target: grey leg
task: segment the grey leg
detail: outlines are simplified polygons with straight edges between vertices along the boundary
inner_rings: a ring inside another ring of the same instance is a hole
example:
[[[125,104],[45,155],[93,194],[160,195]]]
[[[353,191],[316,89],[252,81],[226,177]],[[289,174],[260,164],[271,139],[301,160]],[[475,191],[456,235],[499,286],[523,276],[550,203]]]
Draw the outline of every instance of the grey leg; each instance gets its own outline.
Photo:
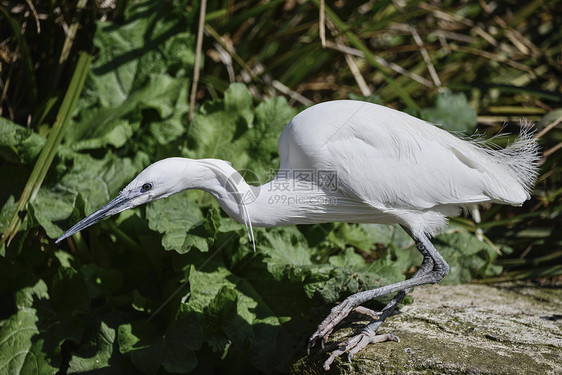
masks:
[[[349,359],[358,351],[370,343],[392,340],[398,340],[395,335],[376,335],[376,331],[385,319],[390,315],[405,296],[413,287],[426,284],[437,283],[448,273],[449,267],[445,261],[424,234],[414,235],[408,229],[404,228],[414,240],[417,248],[424,257],[422,264],[416,273],[411,279],[372,290],[361,292],[348,297],[340,304],[332,309],[330,313],[318,327],[317,331],[313,334],[309,341],[309,347],[313,346],[316,341],[320,339],[322,343],[326,342],[328,336],[337,324],[341,322],[346,316],[358,306],[367,301],[390,293],[399,292],[385,307],[376,319],[369,323],[360,334],[337,344],[329,359],[325,362],[324,366],[327,370],[335,358],[344,353],[348,353]]]
[[[379,312],[377,312],[359,305],[353,308],[351,311],[365,315],[372,319],[368,326],[374,333],[389,315],[390,316],[395,309],[412,289],[412,287],[403,291],[398,292],[396,296]],[[434,265],[432,258],[425,255],[422,263],[416,272],[412,277],[412,279],[429,272],[433,269]],[[332,327],[324,334],[321,344],[323,345],[335,327],[336,324],[328,324]],[[330,351],[339,346],[339,344],[335,344],[326,348],[325,351]],[[327,320],[327,317],[319,327],[320,328],[323,323]],[[315,343],[311,342],[309,348]]]

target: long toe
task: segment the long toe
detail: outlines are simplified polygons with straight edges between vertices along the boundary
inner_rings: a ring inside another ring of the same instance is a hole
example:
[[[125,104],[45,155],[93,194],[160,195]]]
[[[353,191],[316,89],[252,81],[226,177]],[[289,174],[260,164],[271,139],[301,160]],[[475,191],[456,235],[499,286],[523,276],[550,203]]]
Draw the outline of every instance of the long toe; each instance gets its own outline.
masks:
[[[309,340],[309,348],[313,346],[318,339],[322,345],[326,342],[329,335],[333,330],[344,318],[348,316],[350,312],[357,308],[357,303],[354,303],[355,301],[348,297],[348,298],[338,305],[333,308],[330,313],[319,325],[316,331]]]
[[[361,333],[336,344],[330,346],[327,350],[334,348],[333,349],[329,357],[325,362],[323,367],[326,371],[329,370],[331,365],[335,359],[343,354],[347,353],[348,361],[351,361],[354,355],[364,348],[369,344],[387,341],[395,341],[399,342],[400,340],[398,336],[391,334],[383,334],[379,335],[368,329],[364,329]]]
[[[357,306],[352,310],[356,313],[370,317],[373,320],[379,320],[382,313],[382,312],[375,311],[371,309],[367,308],[363,306]]]

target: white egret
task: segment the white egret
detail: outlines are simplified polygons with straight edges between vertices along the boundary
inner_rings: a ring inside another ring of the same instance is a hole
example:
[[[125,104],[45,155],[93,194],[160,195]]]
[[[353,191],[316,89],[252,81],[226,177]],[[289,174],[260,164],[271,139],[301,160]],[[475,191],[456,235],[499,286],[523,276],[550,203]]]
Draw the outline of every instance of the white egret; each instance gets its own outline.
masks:
[[[369,312],[377,315],[357,336],[331,346],[332,353],[324,365],[328,369],[335,357],[347,353],[349,358],[370,343],[397,339],[395,335],[375,333],[412,287],[438,282],[447,275],[449,267],[428,239],[446,228],[447,216],[457,216],[464,210],[486,202],[520,205],[528,199],[537,174],[538,144],[527,131],[505,149],[493,149],[477,141],[463,140],[437,127],[404,113],[378,105],[357,101],[332,101],[313,106],[300,113],[286,126],[279,139],[280,170],[273,180],[259,187],[248,185],[240,174],[226,161],[214,159],[169,158],[150,165],[122,190],[119,196],[75,225],[59,238],[58,242],[106,217],[141,204],[163,198],[187,189],[201,189],[212,194],[229,216],[246,225],[253,241],[252,226],[263,227],[333,222],[400,224],[413,239],[423,258],[422,264],[411,279],[349,296],[332,310],[309,340],[311,347],[318,340],[324,343],[336,325],[352,311],[367,312],[360,305],[374,298],[391,293],[398,293],[379,313]]]

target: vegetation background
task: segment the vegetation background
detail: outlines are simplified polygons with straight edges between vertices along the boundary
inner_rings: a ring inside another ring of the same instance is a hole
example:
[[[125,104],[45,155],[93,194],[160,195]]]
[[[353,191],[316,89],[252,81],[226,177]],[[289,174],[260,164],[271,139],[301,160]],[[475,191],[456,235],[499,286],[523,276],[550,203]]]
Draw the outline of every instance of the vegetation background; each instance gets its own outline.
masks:
[[[195,190],[122,213],[56,245],[54,240],[78,220],[109,201],[137,173],[153,161],[170,156],[223,158],[231,161],[253,183],[264,182],[273,175],[278,164],[276,141],[285,124],[300,110],[316,102],[348,98],[372,101],[405,111],[456,132],[492,136],[503,130],[513,135],[491,139],[502,147],[519,132],[522,119],[535,122],[543,152],[541,174],[531,200],[522,207],[483,206],[479,225],[469,217],[452,219],[449,229],[434,242],[452,267],[446,283],[526,279],[559,287],[562,273],[561,183],[562,141],[562,3],[558,1],[356,1],[284,0],[211,1],[0,0],[0,230],[4,233],[0,250],[0,373],[21,374],[122,373],[284,373],[305,351],[307,338],[335,302],[354,292],[410,277],[420,260],[411,240],[398,228],[390,226],[332,224],[256,230],[258,249],[254,252],[243,227],[226,216],[211,196]],[[203,4],[204,22],[199,23]]]

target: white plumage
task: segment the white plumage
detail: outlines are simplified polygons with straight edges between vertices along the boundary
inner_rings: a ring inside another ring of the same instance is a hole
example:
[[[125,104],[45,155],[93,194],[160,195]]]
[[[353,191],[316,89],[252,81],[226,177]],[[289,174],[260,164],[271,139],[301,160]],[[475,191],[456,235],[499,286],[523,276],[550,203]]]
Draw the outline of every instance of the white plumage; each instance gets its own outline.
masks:
[[[529,198],[529,190],[536,177],[537,142],[526,132],[507,149],[496,150],[475,141],[462,140],[439,128],[404,113],[374,104],[356,101],[334,101],[316,105],[297,115],[285,128],[279,140],[280,170],[306,169],[335,171],[341,195],[352,200],[360,206],[366,206],[373,209],[373,222],[396,222],[432,235],[445,228],[447,216],[457,216],[466,205],[488,202],[519,205]],[[354,207],[349,207],[349,214],[345,221],[355,221]],[[392,217],[381,218],[381,213]],[[348,207],[341,207],[341,212]]]
[[[538,144],[526,129],[514,143],[504,149],[494,149],[481,142],[460,139],[437,127],[404,113],[374,104],[357,101],[332,101],[313,106],[300,113],[286,127],[279,138],[280,170],[273,180],[259,187],[250,186],[228,162],[215,159],[201,159],[169,158],[150,165],[122,190],[118,197],[71,228],[57,242],[93,224],[103,218],[132,207],[188,189],[200,189],[210,192],[230,216],[246,225],[253,241],[253,226],[272,226],[332,222],[400,223],[411,236],[425,259],[412,279],[350,296],[335,307],[311,338],[311,346],[317,340],[326,341],[336,324],[362,303],[385,294],[399,292],[361,333],[337,345],[325,365],[327,369],[336,356],[346,353],[351,356],[367,344],[398,339],[392,335],[379,335],[375,332],[413,286],[438,282],[448,273],[448,265],[427,238],[445,229],[448,216],[458,215],[464,209],[486,202],[520,205],[527,199],[537,176]],[[331,181],[327,185],[320,175]]]

